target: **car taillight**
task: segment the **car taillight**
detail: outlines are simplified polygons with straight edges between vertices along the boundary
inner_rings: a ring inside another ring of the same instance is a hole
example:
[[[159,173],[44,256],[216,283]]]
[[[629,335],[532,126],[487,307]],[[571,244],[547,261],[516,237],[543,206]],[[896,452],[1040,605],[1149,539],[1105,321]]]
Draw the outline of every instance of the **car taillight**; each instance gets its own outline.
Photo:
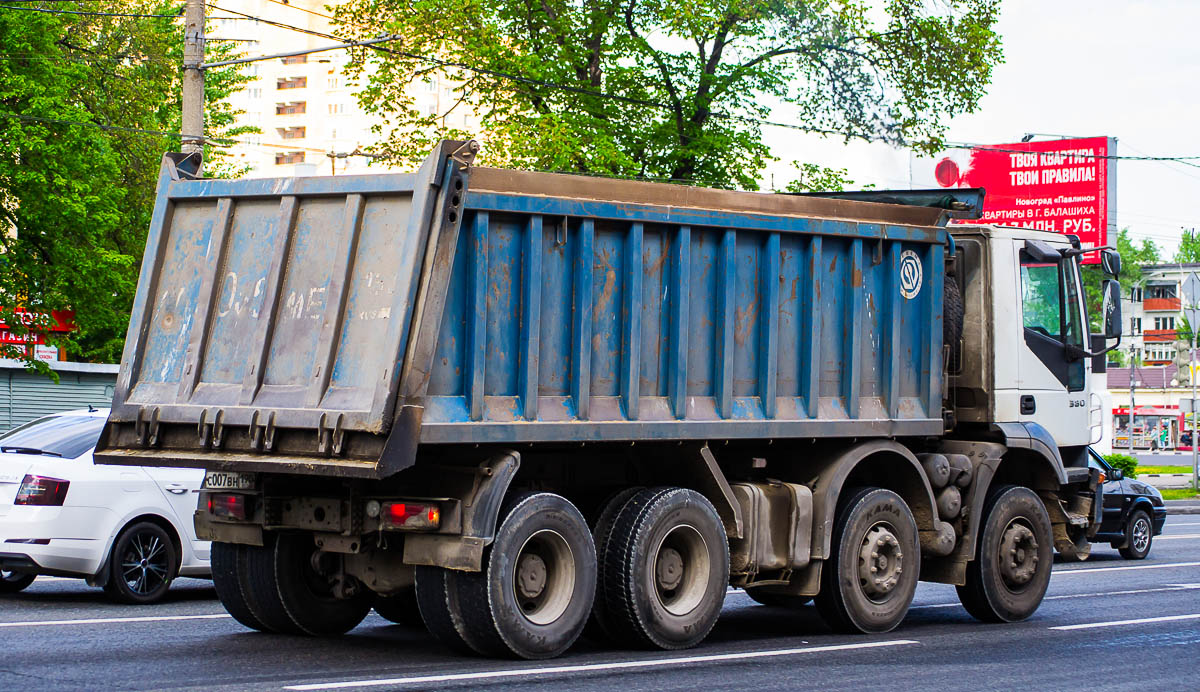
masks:
[[[207,498],[207,511],[214,516],[242,520],[246,520],[249,515],[249,499],[246,495],[231,493],[224,493],[220,494],[209,494]]]
[[[425,530],[438,528],[440,521],[440,510],[438,506],[433,504],[406,502],[394,502],[384,504],[380,516],[382,522],[386,528],[409,530]]]
[[[53,506],[63,506],[69,485],[69,481],[58,479],[26,474],[14,500],[14,505]]]

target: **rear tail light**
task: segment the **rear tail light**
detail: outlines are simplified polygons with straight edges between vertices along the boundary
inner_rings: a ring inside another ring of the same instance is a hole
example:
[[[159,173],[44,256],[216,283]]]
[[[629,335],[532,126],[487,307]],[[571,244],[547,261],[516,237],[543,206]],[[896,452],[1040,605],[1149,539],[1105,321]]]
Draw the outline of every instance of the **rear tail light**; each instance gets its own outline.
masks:
[[[250,513],[250,498],[245,495],[233,493],[214,493],[207,496],[207,511],[214,516],[239,520],[246,520]]]
[[[14,500],[14,505],[53,506],[63,506],[69,485],[69,481],[58,479],[26,474]]]
[[[380,516],[381,522],[385,528],[408,530],[424,530],[437,529],[440,524],[440,508],[435,504],[407,502],[391,502],[383,505]]]

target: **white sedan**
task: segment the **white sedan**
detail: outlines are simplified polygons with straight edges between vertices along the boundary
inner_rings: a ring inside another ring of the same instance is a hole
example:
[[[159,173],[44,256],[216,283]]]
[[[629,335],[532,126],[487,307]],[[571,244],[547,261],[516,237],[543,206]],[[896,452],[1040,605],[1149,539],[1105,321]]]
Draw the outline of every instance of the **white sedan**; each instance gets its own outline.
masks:
[[[176,576],[209,577],[209,542],[197,540],[192,519],[204,474],[203,470],[93,465],[92,454],[107,416],[107,409],[69,412],[41,418],[0,436],[0,593],[14,593],[28,587],[38,575],[85,578],[92,586],[102,586],[111,597],[122,602],[142,604],[161,600]]]

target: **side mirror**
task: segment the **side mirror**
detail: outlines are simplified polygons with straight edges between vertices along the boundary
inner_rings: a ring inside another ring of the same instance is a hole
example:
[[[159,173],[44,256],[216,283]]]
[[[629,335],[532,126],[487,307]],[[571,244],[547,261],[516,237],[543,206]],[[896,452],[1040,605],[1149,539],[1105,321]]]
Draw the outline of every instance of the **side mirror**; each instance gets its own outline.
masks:
[[[1119,339],[1122,335],[1121,293],[1119,281],[1113,279],[1108,279],[1104,281],[1102,289],[1103,293],[1102,310],[1104,335],[1106,339]],[[1117,265],[1119,269],[1120,259],[1117,255]]]
[[[1101,264],[1103,272],[1110,277],[1115,278],[1119,276],[1121,269],[1121,255],[1115,250],[1110,248],[1106,248],[1101,251]]]
[[[1116,468],[1112,468],[1109,473],[1109,480],[1114,481],[1119,481],[1123,479],[1123,470]]]

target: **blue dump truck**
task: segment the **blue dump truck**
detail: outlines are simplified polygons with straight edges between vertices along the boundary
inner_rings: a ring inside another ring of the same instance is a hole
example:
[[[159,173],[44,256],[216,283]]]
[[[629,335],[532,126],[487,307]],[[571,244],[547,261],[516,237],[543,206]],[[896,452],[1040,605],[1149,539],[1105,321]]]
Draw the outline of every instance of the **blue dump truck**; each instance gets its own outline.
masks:
[[[115,396],[96,457],[102,463],[207,468],[195,520],[199,536],[211,539],[215,588],[230,614],[250,629],[335,636],[356,627],[373,608],[388,619],[424,627],[452,648],[487,656],[542,658],[560,655],[585,631],[619,645],[676,650],[701,643],[718,618],[729,584],[765,604],[799,607],[813,601],[831,628],[848,632],[886,632],[901,624],[920,579],[956,584],[966,610],[983,621],[1017,621],[1034,613],[1047,588],[1054,549],[1082,558],[1097,525],[1097,475],[1086,466],[1086,445],[1099,430],[1099,403],[1089,390],[1094,342],[1121,337],[1115,280],[1106,282],[1101,334],[1093,335],[1078,269],[1087,249],[1070,236],[946,223],[978,212],[982,193],[765,194],[477,167],[475,142],[443,142],[414,174],[243,180],[196,179],[194,157],[166,156]],[[1111,276],[1120,269],[1116,253],[1092,249]]]

